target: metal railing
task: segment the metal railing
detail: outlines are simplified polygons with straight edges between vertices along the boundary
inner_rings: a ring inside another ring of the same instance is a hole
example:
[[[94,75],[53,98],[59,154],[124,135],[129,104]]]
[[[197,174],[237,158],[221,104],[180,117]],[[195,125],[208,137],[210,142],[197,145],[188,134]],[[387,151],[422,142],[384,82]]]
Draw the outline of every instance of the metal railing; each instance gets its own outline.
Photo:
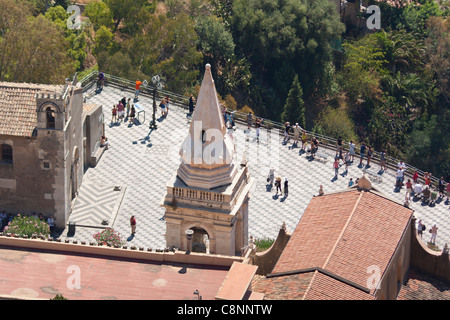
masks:
[[[109,74],[105,74],[105,85],[111,85],[119,87],[123,90],[132,90],[134,93],[135,81],[122,78]],[[169,96],[171,103],[188,110],[189,97],[158,88],[158,92],[163,96]],[[313,132],[305,129],[309,139],[315,137],[320,141],[320,146],[324,146],[329,149],[333,149],[337,150],[337,145],[338,139]],[[98,72],[94,71],[84,77],[78,81],[84,92],[95,91],[98,77]],[[269,130],[278,129],[282,136],[285,129],[285,124],[261,117],[256,117],[263,120],[260,126]],[[418,173],[420,181],[424,182],[424,176],[426,172],[405,163],[406,168],[405,173],[405,177],[412,177],[415,170]],[[233,109],[233,118],[235,122],[247,124],[247,114]],[[152,97],[154,87],[150,80],[147,85],[141,85],[140,95]],[[396,170],[399,159],[385,155],[386,167],[392,170]],[[380,152],[373,150],[373,154],[371,161],[379,162],[381,154]],[[431,176],[431,186],[436,190],[439,180],[437,177]],[[355,156],[359,154],[360,146],[355,143]],[[344,152],[349,150],[348,144],[342,143]],[[289,133],[290,138],[293,138],[293,134]]]

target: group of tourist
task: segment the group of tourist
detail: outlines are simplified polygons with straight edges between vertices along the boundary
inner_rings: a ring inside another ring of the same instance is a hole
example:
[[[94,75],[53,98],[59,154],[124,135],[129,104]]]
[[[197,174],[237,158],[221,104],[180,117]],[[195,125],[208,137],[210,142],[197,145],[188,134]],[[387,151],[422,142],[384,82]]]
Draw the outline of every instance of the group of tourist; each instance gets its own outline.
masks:
[[[131,102],[131,98],[126,99],[126,97],[123,97],[118,103],[117,105],[113,105],[112,112],[112,117],[111,122],[116,122],[116,123],[122,120],[125,121],[129,120],[130,123],[134,123],[135,121],[136,110],[133,103]]]
[[[279,176],[275,177],[275,169],[271,166],[267,179],[267,184],[271,189],[274,185],[276,188],[276,192],[275,196],[276,198],[280,192],[280,195],[284,195],[285,199],[288,195],[288,178],[284,178],[284,182],[283,182],[281,177]]]
[[[161,112],[161,117],[167,117],[169,110],[170,99],[169,96],[165,96],[161,101],[159,105]]]
[[[55,220],[53,216],[47,217],[46,219],[42,213],[39,213],[33,212],[31,216],[33,218],[37,220],[46,221],[49,226],[49,227],[51,234],[54,230],[55,226]],[[10,213],[6,213],[6,211],[2,211],[0,214],[0,232],[3,232],[5,227],[14,219],[15,215]]]

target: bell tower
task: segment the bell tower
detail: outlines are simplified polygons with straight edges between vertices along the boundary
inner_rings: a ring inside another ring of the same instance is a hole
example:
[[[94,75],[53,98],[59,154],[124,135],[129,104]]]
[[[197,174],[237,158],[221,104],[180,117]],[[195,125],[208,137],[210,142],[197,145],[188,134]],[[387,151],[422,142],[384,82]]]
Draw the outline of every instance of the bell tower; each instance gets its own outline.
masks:
[[[236,164],[235,149],[232,137],[227,132],[221,111],[213,78],[211,72],[211,66],[207,64],[187,137],[183,142],[180,149],[181,162],[178,168],[166,186],[167,192],[161,204],[165,208],[166,232],[166,246],[171,247],[176,247],[182,250],[206,252],[225,255],[233,255],[240,254],[242,249],[248,244],[248,211],[249,191],[252,180],[249,174],[246,164]]]

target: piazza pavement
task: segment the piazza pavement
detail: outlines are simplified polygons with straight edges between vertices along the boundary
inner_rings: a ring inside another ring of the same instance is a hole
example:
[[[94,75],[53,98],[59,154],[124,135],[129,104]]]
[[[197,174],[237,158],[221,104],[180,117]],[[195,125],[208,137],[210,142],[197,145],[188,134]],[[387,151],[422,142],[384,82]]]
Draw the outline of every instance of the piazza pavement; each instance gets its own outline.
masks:
[[[69,220],[76,223],[74,235],[66,227],[59,238],[89,242],[94,241],[93,235],[107,227],[111,227],[119,233],[129,246],[157,249],[166,249],[164,210],[160,205],[166,191],[166,184],[175,173],[180,163],[179,149],[188,132],[190,120],[184,107],[171,105],[167,118],[161,118],[159,108],[156,114],[158,129],[149,130],[152,113],[153,99],[148,96],[141,95],[137,103],[142,109],[135,124],[123,121],[111,123],[111,109],[122,97],[133,98],[135,92],[113,86],[105,86],[102,92],[86,96],[86,102],[102,105],[104,114],[105,132],[111,147],[103,153],[98,164],[87,169]],[[340,167],[338,178],[334,180],[333,158],[336,150],[320,148],[320,152],[327,154],[329,160],[325,163],[307,158],[309,153],[299,153],[300,148],[292,148],[292,140],[285,144],[281,135],[275,130],[262,129],[258,143],[254,127],[247,132],[247,126],[236,124],[236,130],[230,131],[236,146],[235,161],[240,162],[245,157],[251,175],[255,181],[251,188],[249,207],[249,236],[261,239],[266,238],[275,239],[283,223],[289,232],[293,232],[311,198],[317,195],[321,184],[325,193],[346,189],[350,178],[362,177],[363,169],[358,167],[359,158],[349,167],[347,175]],[[417,220],[422,219],[427,227],[422,239],[427,242],[430,238],[428,230],[434,222],[439,227],[436,244],[442,249],[445,243],[450,243],[450,206],[443,198],[432,206],[424,205],[419,201],[410,204]],[[394,192],[395,172],[390,169],[379,176],[383,181],[373,181],[372,186],[389,198],[403,204],[405,196],[405,187],[398,192]],[[270,167],[275,167],[275,175],[289,181],[289,196],[275,196],[275,188],[268,190],[267,179]],[[133,214],[137,220],[136,234],[132,237],[129,220]],[[372,163],[373,170],[378,171],[379,163]]]

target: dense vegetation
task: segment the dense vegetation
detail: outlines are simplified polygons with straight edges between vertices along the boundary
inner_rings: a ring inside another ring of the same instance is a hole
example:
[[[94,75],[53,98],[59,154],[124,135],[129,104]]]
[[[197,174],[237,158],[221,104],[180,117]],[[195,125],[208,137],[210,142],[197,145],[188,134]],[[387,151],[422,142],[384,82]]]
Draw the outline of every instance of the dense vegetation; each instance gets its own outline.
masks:
[[[358,14],[357,23],[343,24],[332,0],[107,0],[89,1],[83,13],[81,30],[67,28],[69,0],[0,0],[0,81],[22,81],[46,83],[62,82],[76,71],[82,74],[98,69],[122,77],[148,79],[156,73],[166,79],[166,89],[183,94],[197,93],[205,63],[212,64],[217,89],[226,106],[234,109],[251,110],[259,116],[278,121],[299,122],[309,130],[348,140],[353,139],[373,146],[375,150],[387,149],[388,153],[426,171],[449,178],[450,138],[449,30],[448,3],[426,0],[416,0],[395,6],[377,2],[381,10],[382,30],[367,30],[363,14]]]

